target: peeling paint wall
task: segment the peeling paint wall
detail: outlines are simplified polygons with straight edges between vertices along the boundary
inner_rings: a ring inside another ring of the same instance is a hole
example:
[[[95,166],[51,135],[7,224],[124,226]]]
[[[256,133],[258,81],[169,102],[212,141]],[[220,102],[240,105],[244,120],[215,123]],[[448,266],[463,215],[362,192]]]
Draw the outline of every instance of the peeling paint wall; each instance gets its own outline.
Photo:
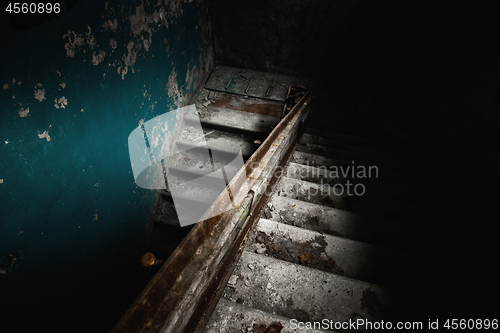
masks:
[[[133,179],[127,143],[128,136],[140,123],[186,104],[196,88],[202,84],[213,64],[207,0],[107,1],[88,0],[80,2],[65,15],[39,26],[13,34],[3,33],[0,68],[0,110],[2,118],[0,122],[0,259],[13,252],[18,259],[12,269],[0,275],[0,297],[14,317],[31,300],[34,308],[42,298],[50,296],[63,315],[73,302],[80,303],[98,289],[85,285],[98,280],[101,287],[108,284],[128,266],[135,265],[143,250],[141,241],[149,215],[155,200],[155,192],[138,188]],[[129,304],[123,304],[122,313]],[[40,318],[48,314],[41,311]]]

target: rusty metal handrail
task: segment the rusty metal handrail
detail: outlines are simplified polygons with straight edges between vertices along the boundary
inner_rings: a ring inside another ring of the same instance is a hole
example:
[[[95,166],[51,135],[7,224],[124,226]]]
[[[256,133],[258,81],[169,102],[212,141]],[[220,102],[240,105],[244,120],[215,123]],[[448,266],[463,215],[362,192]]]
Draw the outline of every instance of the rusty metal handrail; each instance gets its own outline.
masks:
[[[262,209],[272,193],[275,185],[281,174],[277,175],[276,170],[285,163],[293,150],[299,130],[308,113],[307,105],[312,98],[309,90],[303,97],[272,131],[266,139],[235,176],[228,185],[232,190],[237,189],[239,194],[244,194],[241,201],[236,207],[216,216],[197,223],[156,274],[126,312],[113,329],[111,333],[122,332],[178,332],[202,330],[208,320],[228,278],[227,272],[232,272],[248,236],[258,220]],[[212,211],[221,211],[219,207],[231,205],[226,196],[221,195],[203,216],[211,216]]]

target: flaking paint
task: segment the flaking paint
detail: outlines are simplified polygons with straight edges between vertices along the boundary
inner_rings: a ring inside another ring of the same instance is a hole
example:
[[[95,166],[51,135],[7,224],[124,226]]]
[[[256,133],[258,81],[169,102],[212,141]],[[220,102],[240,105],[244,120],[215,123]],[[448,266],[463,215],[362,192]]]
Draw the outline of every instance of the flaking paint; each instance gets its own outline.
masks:
[[[75,286],[78,280],[97,271],[111,272],[124,263],[125,256],[141,248],[140,238],[155,200],[155,192],[138,188],[131,173],[127,137],[140,121],[145,121],[184,105],[213,65],[207,14],[207,1],[159,1],[155,4],[138,1],[119,2],[81,1],[72,11],[57,19],[29,30],[22,31],[2,42],[12,51],[3,53],[0,71],[0,107],[2,119],[0,123],[0,138],[5,144],[0,147],[0,177],[5,180],[0,189],[0,257],[14,250],[23,253],[13,269],[2,277],[11,287],[9,291],[1,290],[1,298],[7,302],[14,302],[18,299],[35,298],[67,286]],[[64,312],[69,303],[61,302],[60,310]],[[104,273],[102,283],[110,277]],[[83,298],[85,292],[77,290]]]

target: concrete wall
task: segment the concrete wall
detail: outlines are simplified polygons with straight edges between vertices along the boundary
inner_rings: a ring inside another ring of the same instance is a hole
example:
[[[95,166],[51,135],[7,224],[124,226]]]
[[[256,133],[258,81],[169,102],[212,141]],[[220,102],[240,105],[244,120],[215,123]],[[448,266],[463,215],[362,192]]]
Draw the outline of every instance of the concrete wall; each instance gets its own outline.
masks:
[[[0,258],[12,252],[18,259],[13,268],[0,276],[0,298],[10,314],[22,314],[29,302],[41,311],[30,314],[54,322],[44,309],[63,318],[66,312],[87,301],[100,287],[104,289],[127,279],[126,270],[139,263],[146,224],[155,200],[155,192],[136,187],[132,173],[127,144],[128,136],[140,123],[186,104],[197,86],[201,85],[213,66],[213,54],[210,33],[207,2],[202,0],[116,1],[81,0],[68,12],[44,24],[14,33],[8,29],[6,14],[0,18],[3,23],[0,71],[0,167]],[[128,307],[129,303],[121,305],[121,314]]]

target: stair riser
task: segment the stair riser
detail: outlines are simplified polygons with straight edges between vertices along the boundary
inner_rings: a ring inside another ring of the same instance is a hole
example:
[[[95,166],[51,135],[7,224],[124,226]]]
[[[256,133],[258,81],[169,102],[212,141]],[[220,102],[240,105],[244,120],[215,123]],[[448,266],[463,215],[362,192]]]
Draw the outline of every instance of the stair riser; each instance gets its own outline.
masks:
[[[335,321],[347,321],[354,318],[365,318],[373,321],[390,318],[405,310],[410,305],[405,303],[404,298],[388,288],[308,268],[245,251],[232,275],[238,278],[232,278],[233,284],[229,283],[224,292],[224,297],[261,310],[301,321],[320,321],[325,318]]]
[[[326,235],[266,219],[261,219],[253,233],[246,249],[252,251],[307,267],[383,285],[402,288],[409,285],[411,281],[419,275],[419,269],[422,265],[421,260],[409,254],[340,237]]]
[[[392,183],[382,181],[377,178],[369,178],[370,173],[366,171],[366,177],[358,178],[356,174],[352,175],[352,170],[357,170],[353,168],[345,170],[328,169],[325,166],[315,167],[294,163],[290,163],[286,171],[286,176],[292,178],[305,181],[317,183],[337,183],[346,184],[347,179],[352,183],[360,180],[366,187],[366,193],[372,195],[401,200],[423,203],[427,201],[423,192],[411,187],[407,187]],[[371,170],[373,175],[376,175],[375,170]]]
[[[204,333],[217,333],[226,332],[230,333],[241,332],[255,332],[257,328],[264,326],[266,328],[274,324],[280,323],[284,329],[280,333],[317,333],[326,332],[312,329],[302,328],[298,328],[290,318],[279,316],[253,308],[244,306],[243,304],[233,302],[224,298],[221,298]]]
[[[223,108],[209,106],[209,110],[195,114],[187,113],[185,120],[186,124],[196,125],[199,121],[205,127],[219,129],[228,132],[245,133],[250,135],[267,136],[277,124],[279,122],[279,118],[272,116],[263,115]]]
[[[278,196],[273,196],[265,210],[262,217],[271,220],[288,224],[294,226],[323,233],[374,244],[392,247],[400,249],[411,250],[419,249],[422,242],[427,243],[428,238],[423,230],[414,225],[399,223],[355,213],[282,197]]]
[[[277,187],[276,192],[277,195],[344,210],[359,212],[360,213],[389,219],[413,221],[427,216],[433,212],[429,208],[401,201],[373,196],[366,194],[366,187],[361,183],[352,183],[348,182],[347,187],[337,183],[333,185],[327,184],[319,184],[297,180],[292,178],[282,177],[282,179]]]
[[[352,161],[347,161],[325,157],[318,155],[296,151],[293,156],[292,162],[299,164],[316,167],[320,167],[323,166],[329,169],[336,166],[339,170],[343,166],[353,165]],[[425,178],[408,173],[405,173],[380,167],[377,166],[377,178],[381,180],[388,181],[403,185],[411,186],[419,188],[425,185]],[[360,164],[355,161],[354,165],[363,166],[368,171],[373,164]],[[371,170],[376,170],[372,168]]]

